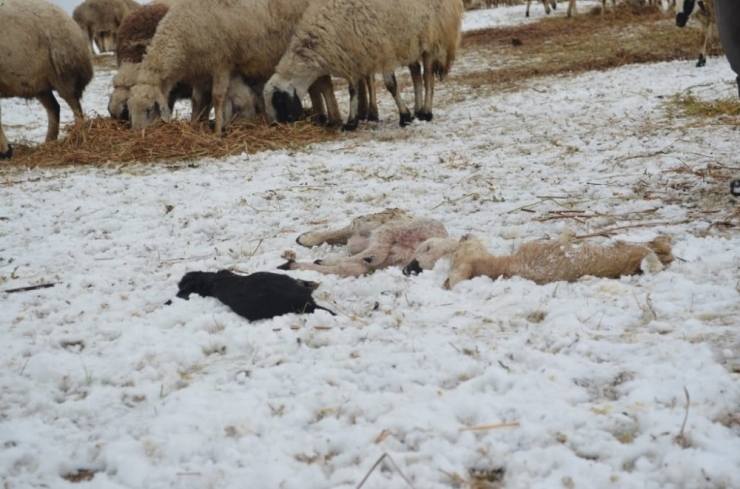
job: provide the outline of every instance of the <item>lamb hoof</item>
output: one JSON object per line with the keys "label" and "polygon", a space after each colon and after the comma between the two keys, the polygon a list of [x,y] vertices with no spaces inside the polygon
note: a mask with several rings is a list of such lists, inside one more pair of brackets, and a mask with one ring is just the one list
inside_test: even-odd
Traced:
{"label": "lamb hoof", "polygon": [[343,130],[346,131],[355,131],[358,127],[359,124],[358,119],[354,119],[349,121],[344,125]]}
{"label": "lamb hoof", "polygon": [[696,65],[696,67],[704,67],[706,64],[706,58],[702,55],[701,54]]}
{"label": "lamb hoof", "polygon": [[731,182],[730,187],[730,191],[733,196],[740,196],[740,179],[736,179]]}
{"label": "lamb hoof", "polygon": [[551,8],[554,10],[558,9],[557,8],[557,4],[556,2],[552,2],[551,4]]}
{"label": "lamb hoof", "polygon": [[293,260],[288,260],[287,262],[283,264],[278,266],[277,269],[289,271],[290,270],[292,270],[292,265],[296,262]]}
{"label": "lamb hoof", "polygon": [[410,125],[414,118],[413,117],[410,113],[405,113],[400,115],[400,119],[399,124],[401,127],[405,127],[409,125]]}
{"label": "lamb hoof", "polygon": [[529,17],[530,16],[528,11],[526,12],[525,13],[525,17]]}
{"label": "lamb hoof", "polygon": [[7,151],[3,153],[0,153],[0,159],[8,159],[12,158],[13,154],[13,146],[11,145],[9,145]]}
{"label": "lamb hoof", "polygon": [[319,259],[318,259],[313,262],[316,265],[321,265],[323,264],[323,260]]}
{"label": "lamb hoof", "polygon": [[422,110],[423,111],[420,111],[415,114],[418,119],[424,121],[431,121],[433,118],[433,113]]}
{"label": "lamb hoof", "polygon": [[312,244],[308,244],[305,242],[305,238],[308,233],[305,233],[300,235],[295,239],[296,243],[304,247],[308,247],[309,248],[313,246]]}

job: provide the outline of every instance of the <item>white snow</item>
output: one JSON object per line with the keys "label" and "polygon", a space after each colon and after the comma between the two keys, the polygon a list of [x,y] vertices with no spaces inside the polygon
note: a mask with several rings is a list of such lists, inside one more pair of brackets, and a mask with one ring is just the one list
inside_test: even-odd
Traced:
{"label": "white snow", "polygon": [[[470,481],[469,470],[504,471],[504,488],[719,488],[740,487],[740,296],[740,237],[736,230],[711,225],[733,216],[739,205],[729,196],[729,183],[672,171],[682,167],[700,170],[711,164],[740,167],[737,126],[720,122],[710,125],[668,115],[666,100],[686,90],[706,99],[736,94],[725,58],[713,58],[700,70],[690,61],[628,66],[610,71],[544,79],[514,92],[478,92],[454,84],[454,72],[472,68],[462,61],[437,91],[434,121],[399,129],[391,98],[380,92],[382,122],[301,151],[276,151],[189,164],[107,165],[100,168],[34,169],[0,168],[0,289],[53,282],[53,288],[0,296],[0,480],[5,487],[74,487],[60,476],[83,469],[97,472],[87,486],[111,488],[355,488],[385,452],[416,488],[451,488],[455,476]],[[337,226],[387,206],[444,221],[453,237],[475,232],[493,253],[507,253],[520,243],[572,229],[581,235],[623,225],[619,238],[645,242],[659,234],[671,235],[677,260],[662,272],[613,280],[585,278],[577,282],[538,286],[525,280],[472,279],[449,291],[441,289],[448,263],[410,279],[394,268],[356,279],[302,272],[291,275],[321,282],[316,298],[341,314],[290,315],[250,324],[212,298],[175,299],[176,283],[186,271],[232,267],[245,272],[275,269],[287,248],[306,261],[345,251],[338,247],[300,248],[294,237],[321,222]],[[3,119],[9,139],[43,141],[47,118],[38,103],[3,99]],[[520,7],[466,13],[466,29],[520,21],[524,15]],[[82,101],[87,112],[105,114],[112,73],[100,71]],[[408,485],[388,462],[371,473],[363,488],[404,488]],[[536,221],[568,208],[606,217]],[[678,438],[686,411],[685,388],[691,398],[682,440]],[[514,423],[497,429],[463,430],[497,423]],[[63,101],[63,124],[73,117]]]}

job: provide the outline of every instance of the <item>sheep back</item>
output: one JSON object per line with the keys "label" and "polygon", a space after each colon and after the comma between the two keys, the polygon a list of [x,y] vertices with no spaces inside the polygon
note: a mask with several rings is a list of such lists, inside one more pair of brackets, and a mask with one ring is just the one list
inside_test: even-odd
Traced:
{"label": "sheep back", "polygon": [[79,100],[83,91],[93,76],[92,58],[85,37],[76,24],[62,9],[44,0],[4,0],[0,7],[0,46],[7,46],[13,48],[0,52],[0,97],[15,97],[32,98],[49,89],[54,89],[64,98],[73,97]]}
{"label": "sheep back", "polygon": [[161,20],[170,9],[167,5],[158,3],[145,5],[128,13],[121,22],[116,40],[116,57],[119,67],[123,62],[137,63],[141,62]]}

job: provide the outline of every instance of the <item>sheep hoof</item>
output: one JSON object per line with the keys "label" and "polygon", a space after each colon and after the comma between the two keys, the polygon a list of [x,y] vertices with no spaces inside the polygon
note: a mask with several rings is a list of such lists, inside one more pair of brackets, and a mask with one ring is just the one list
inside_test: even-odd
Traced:
{"label": "sheep hoof", "polygon": [[730,187],[730,191],[733,196],[740,196],[740,179],[736,179],[731,182]]}
{"label": "sheep hoof", "polygon": [[706,64],[706,57],[705,59],[704,55],[700,55],[696,65],[696,67],[704,67]]}
{"label": "sheep hoof", "polygon": [[418,119],[422,121],[431,121],[433,118],[433,114],[430,110],[429,112],[422,110],[415,114]]}
{"label": "sheep hoof", "polygon": [[8,159],[12,158],[13,154],[13,147],[12,145],[8,145],[8,149],[6,152],[2,153],[0,153],[0,159]]}
{"label": "sheep hoof", "polygon": [[370,113],[367,118],[368,121],[371,122],[379,122],[379,115],[376,113]]}
{"label": "sheep hoof", "polygon": [[318,259],[313,262],[316,265],[321,265],[323,264],[323,260],[319,259]]}
{"label": "sheep hoof", "polygon": [[358,127],[359,124],[358,119],[354,119],[349,121],[344,125],[343,130],[346,131],[355,131]]}
{"label": "sheep hoof", "polygon": [[318,124],[321,125],[328,126],[329,124],[329,120],[327,116],[323,114],[322,114],[318,116]]}
{"label": "sheep hoof", "polygon": [[287,262],[277,267],[277,269],[289,271],[290,270],[292,270],[292,265],[296,262],[293,260],[288,260]]}
{"label": "sheep hoof", "polygon": [[525,17],[529,17],[529,12],[527,12],[529,11],[525,12]]}
{"label": "sheep hoof", "polygon": [[551,4],[551,8],[554,10],[558,9],[557,8],[557,4],[556,2],[552,2]]}
{"label": "sheep hoof", "polygon": [[399,124],[401,127],[405,127],[409,125],[410,125],[414,118],[413,117],[410,113],[405,113],[400,115],[400,119]]}

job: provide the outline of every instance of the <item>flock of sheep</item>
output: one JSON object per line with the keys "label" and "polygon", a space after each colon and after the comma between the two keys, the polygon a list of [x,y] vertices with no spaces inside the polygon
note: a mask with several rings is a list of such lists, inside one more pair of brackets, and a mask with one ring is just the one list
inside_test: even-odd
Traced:
{"label": "flock of sheep", "polygon": [[[305,113],[300,100],[308,93],[319,120],[333,126],[342,122],[332,83],[332,77],[344,78],[349,83],[350,113],[344,129],[356,129],[359,119],[378,119],[374,82],[375,73],[382,73],[385,84],[397,103],[401,125],[406,125],[415,117],[431,121],[435,78],[444,77],[452,65],[460,39],[463,6],[461,0],[211,0],[158,0],[140,7],[134,0],[86,0],[75,9],[72,18],[47,0],[5,0],[0,5],[0,46],[19,46],[0,57],[0,97],[37,98],[47,110],[49,123],[46,141],[57,139],[59,123],[59,106],[52,91],[56,91],[72,107],[76,117],[81,117],[80,96],[92,77],[93,44],[103,51],[115,48],[119,68],[108,108],[113,118],[129,119],[133,130],[140,130],[159,120],[170,121],[174,102],[179,98],[191,98],[193,120],[207,119],[212,109],[215,115],[215,131],[219,135],[233,117],[251,117],[262,110],[271,122],[292,122]],[[394,71],[405,65],[411,71],[415,92],[414,115],[400,97]],[[9,158],[13,153],[0,124],[0,157]]]}
{"label": "flock of sheep", "polygon": [[[72,17],[46,0],[3,0],[0,4],[0,47],[13,46],[0,54],[0,97],[38,98],[48,114],[47,142],[58,138],[60,109],[54,91],[70,105],[77,119],[83,116],[80,99],[93,74],[92,57],[95,44],[101,52],[115,50],[118,66],[108,107],[111,117],[130,122],[133,130],[141,130],[159,120],[170,121],[175,101],[190,98],[193,120],[207,120],[213,110],[217,135],[235,118],[251,118],[262,111],[271,123],[294,121],[305,114],[301,99],[308,93],[316,120],[331,126],[343,124],[332,84],[332,76],[348,81],[350,101],[345,130],[355,130],[360,120],[379,120],[373,75],[380,73],[398,108],[400,126],[405,126],[415,118],[428,121],[433,117],[434,81],[450,72],[459,44],[463,9],[479,7],[483,0],[290,0],[155,0],[143,6],[132,0],[85,0],[74,11]],[[708,2],[677,1],[677,25],[684,26],[689,16],[696,13],[708,38],[713,15]],[[413,114],[400,96],[394,70],[407,66],[415,88]],[[11,158],[13,149],[2,130],[2,114],[0,110],[0,158]],[[556,3],[551,0],[541,0],[547,10]],[[705,63],[706,40],[698,64]],[[576,1],[569,0],[569,14]]]}

